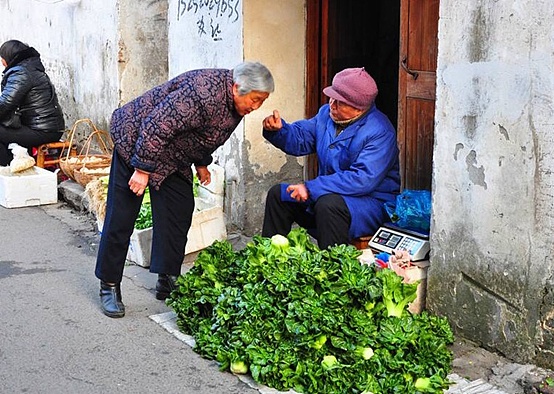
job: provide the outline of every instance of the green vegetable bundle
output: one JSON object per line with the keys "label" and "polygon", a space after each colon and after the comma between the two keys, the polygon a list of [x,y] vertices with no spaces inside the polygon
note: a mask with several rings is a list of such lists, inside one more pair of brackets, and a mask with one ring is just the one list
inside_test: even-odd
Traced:
{"label": "green vegetable bundle", "polygon": [[200,253],[193,268],[177,280],[178,287],[166,302],[175,310],[180,330],[195,337],[195,351],[207,358],[217,360],[222,370],[230,370],[235,373],[250,373],[257,382],[279,390],[294,390],[300,393],[403,393],[442,393],[449,385],[447,377],[451,367],[452,355],[447,345],[453,342],[453,335],[447,320],[424,312],[413,316],[406,307],[416,297],[417,283],[406,285],[394,271],[361,264],[357,258],[361,253],[352,246],[340,245],[322,251],[312,243],[304,229],[295,229],[287,237],[277,236],[270,239],[257,236],[242,251],[234,251],[230,243],[218,241]]}

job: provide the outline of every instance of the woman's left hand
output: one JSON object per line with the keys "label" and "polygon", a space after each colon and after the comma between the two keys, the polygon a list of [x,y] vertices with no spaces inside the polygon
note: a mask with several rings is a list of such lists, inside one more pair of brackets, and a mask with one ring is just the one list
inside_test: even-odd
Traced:
{"label": "woman's left hand", "polygon": [[197,174],[200,184],[204,185],[208,185],[211,181],[211,174],[207,167],[208,166],[195,166]]}
{"label": "woman's left hand", "polygon": [[292,184],[294,185],[289,185],[286,190],[290,195],[290,196],[298,202],[302,202],[302,203],[307,201],[309,197],[309,193],[308,190],[304,184]]}

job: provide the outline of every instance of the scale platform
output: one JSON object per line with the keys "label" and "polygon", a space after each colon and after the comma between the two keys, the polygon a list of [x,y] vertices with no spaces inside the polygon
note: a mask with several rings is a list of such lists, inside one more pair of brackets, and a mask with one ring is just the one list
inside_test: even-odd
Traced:
{"label": "scale platform", "polygon": [[429,233],[424,233],[416,230],[401,228],[391,223],[387,223],[380,227],[369,242],[368,246],[372,249],[378,252],[384,252],[392,255],[395,250],[404,250],[409,252],[412,257],[412,261],[428,260],[430,250]]}

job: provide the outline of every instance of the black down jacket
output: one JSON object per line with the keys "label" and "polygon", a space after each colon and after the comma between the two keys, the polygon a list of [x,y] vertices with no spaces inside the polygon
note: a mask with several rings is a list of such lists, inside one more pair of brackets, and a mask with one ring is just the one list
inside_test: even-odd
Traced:
{"label": "black down jacket", "polygon": [[0,100],[0,120],[8,119],[18,107],[21,112],[21,123],[35,130],[47,132],[56,132],[65,130],[64,117],[54,88],[45,72],[45,69],[39,57],[31,57],[23,60],[5,70],[2,78]]}

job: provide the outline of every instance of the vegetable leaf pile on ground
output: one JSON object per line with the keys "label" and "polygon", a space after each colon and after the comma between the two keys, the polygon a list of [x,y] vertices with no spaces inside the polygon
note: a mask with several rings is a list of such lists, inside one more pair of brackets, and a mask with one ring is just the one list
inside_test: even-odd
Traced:
{"label": "vegetable leaf pile on ground", "polygon": [[166,302],[176,313],[179,330],[195,337],[195,351],[205,357],[219,361],[221,370],[229,370],[235,373],[250,373],[255,381],[279,390],[294,390],[300,393],[403,393],[441,393],[450,385],[447,376],[451,368],[452,354],[448,347],[453,341],[453,334],[446,319],[424,312],[413,316],[407,309],[407,305],[416,298],[417,283],[405,285],[394,271],[360,263],[357,258],[362,253],[351,246],[341,245],[322,250],[310,241],[305,229],[292,230],[288,237],[278,236],[267,238],[257,236],[242,250],[235,252],[228,241],[217,241],[200,253],[192,269],[177,279],[178,287]]}

